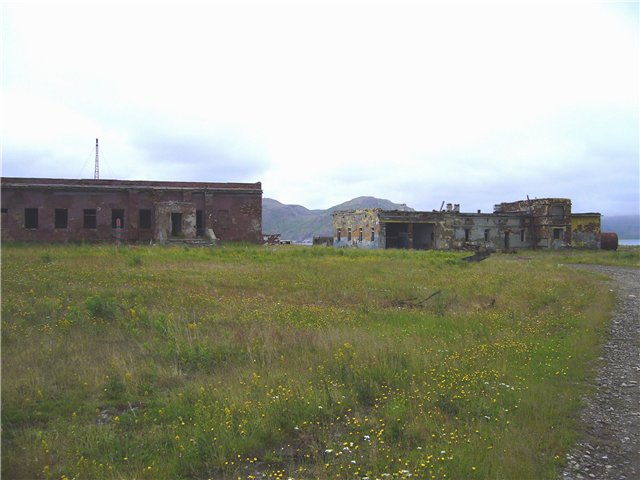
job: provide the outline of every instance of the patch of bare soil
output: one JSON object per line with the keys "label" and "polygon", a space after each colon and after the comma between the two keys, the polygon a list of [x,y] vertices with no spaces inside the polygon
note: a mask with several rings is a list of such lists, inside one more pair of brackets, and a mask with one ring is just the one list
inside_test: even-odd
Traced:
{"label": "patch of bare soil", "polygon": [[609,337],[604,348],[601,367],[597,377],[597,394],[586,401],[586,406],[581,415],[581,419],[585,426],[585,435],[567,456],[567,463],[561,475],[561,480],[588,479],[640,479],[640,269],[622,267],[580,266],[611,276],[611,288],[617,290],[617,301],[611,324]]}

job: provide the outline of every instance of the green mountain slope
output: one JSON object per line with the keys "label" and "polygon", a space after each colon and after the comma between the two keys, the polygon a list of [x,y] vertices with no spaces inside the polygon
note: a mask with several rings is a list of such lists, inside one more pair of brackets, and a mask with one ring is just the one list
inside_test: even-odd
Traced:
{"label": "green mountain slope", "polygon": [[405,209],[413,210],[402,204],[397,204],[385,199],[380,199],[373,197],[358,197],[325,210],[311,210],[299,205],[287,205],[268,198],[263,198],[263,205],[262,230],[266,234],[280,233],[283,240],[291,240],[297,242],[311,242],[314,236],[332,236],[332,219],[331,215],[333,211],[372,208],[380,208],[388,210]]}

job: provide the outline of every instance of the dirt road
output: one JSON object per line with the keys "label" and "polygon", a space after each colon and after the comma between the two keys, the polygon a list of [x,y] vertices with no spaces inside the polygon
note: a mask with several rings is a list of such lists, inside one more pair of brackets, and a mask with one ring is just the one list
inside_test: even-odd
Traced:
{"label": "dirt road", "polygon": [[567,457],[567,464],[561,475],[562,480],[587,479],[640,479],[640,269],[619,267],[591,266],[579,266],[611,276],[611,288],[617,291],[617,299],[610,330],[610,335],[604,348],[601,367],[597,377],[597,395],[589,400],[581,416],[586,428],[586,434]]}

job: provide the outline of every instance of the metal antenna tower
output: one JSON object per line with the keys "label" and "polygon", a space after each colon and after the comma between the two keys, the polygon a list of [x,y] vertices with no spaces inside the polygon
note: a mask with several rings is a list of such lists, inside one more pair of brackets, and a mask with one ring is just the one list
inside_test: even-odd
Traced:
{"label": "metal antenna tower", "polygon": [[94,175],[94,179],[99,179],[99,153],[98,138],[96,138],[95,153],[95,164]]}

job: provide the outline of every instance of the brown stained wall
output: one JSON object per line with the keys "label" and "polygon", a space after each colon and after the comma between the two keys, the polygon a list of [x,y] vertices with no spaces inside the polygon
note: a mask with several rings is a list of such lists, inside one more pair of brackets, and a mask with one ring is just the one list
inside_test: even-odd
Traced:
{"label": "brown stained wall", "polygon": [[[261,243],[262,192],[260,183],[248,184],[234,184],[194,182],[143,182],[108,180],[28,179],[26,178],[1,178],[2,188],[2,240],[62,242],[71,241],[113,241],[118,236],[124,241],[159,241],[160,221],[167,222],[171,212],[169,205],[174,205],[183,216],[185,238],[195,237],[195,211],[202,211],[204,229],[212,229],[219,240]],[[25,229],[25,208],[38,208],[38,229]],[[54,229],[55,209],[68,209],[68,224],[66,229]],[[117,231],[112,228],[112,209],[124,210],[123,228]],[[96,209],[96,228],[84,228],[84,209]],[[151,228],[140,228],[140,209],[151,209]]]}
{"label": "brown stained wall", "polygon": [[524,200],[513,202],[503,203],[496,205],[494,211],[498,213],[514,213],[518,212],[527,215],[531,221],[530,233],[533,237],[535,246],[546,248],[558,248],[570,245],[572,240],[571,209],[571,200],[562,198],[545,198],[543,199]]}

